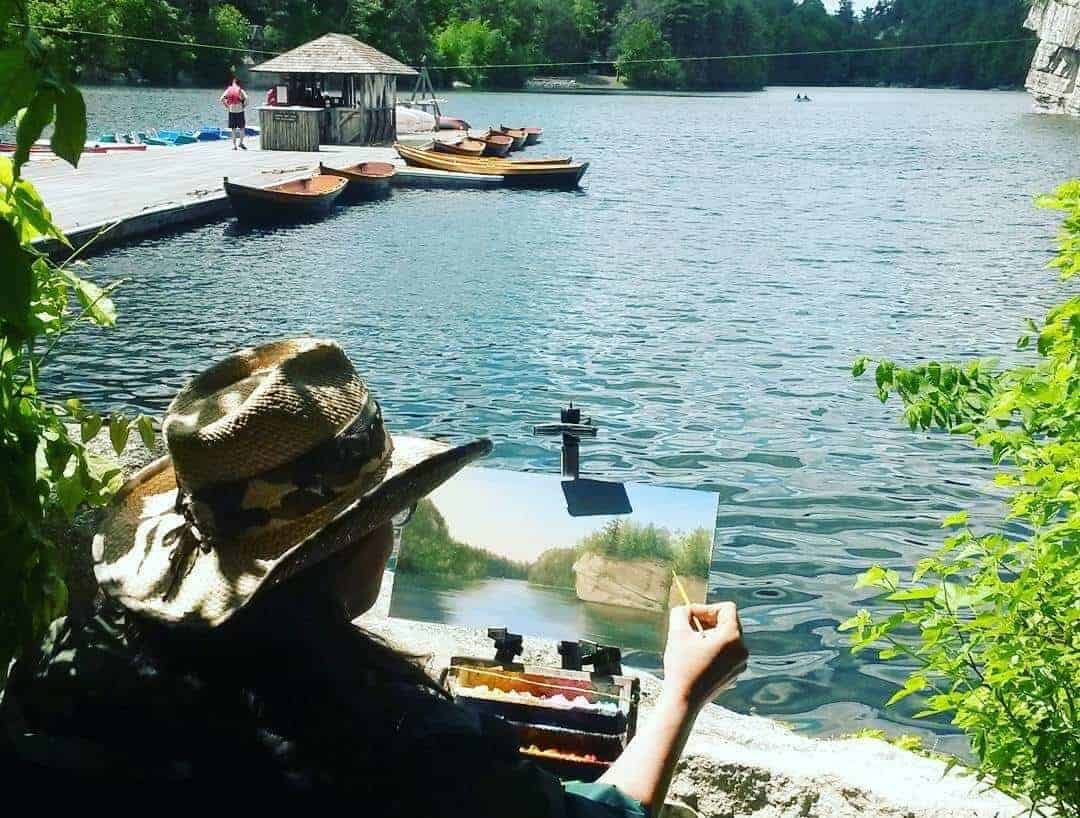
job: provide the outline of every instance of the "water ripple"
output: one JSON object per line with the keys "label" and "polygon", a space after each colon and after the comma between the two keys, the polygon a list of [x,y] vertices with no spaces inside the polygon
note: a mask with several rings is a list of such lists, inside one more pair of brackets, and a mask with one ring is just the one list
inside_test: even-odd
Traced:
{"label": "water ripple", "polygon": [[[871,725],[911,727],[912,706],[890,714],[879,709],[903,668],[850,654],[834,627],[863,604],[852,577],[874,560],[903,569],[935,547],[942,515],[966,506],[991,520],[998,509],[987,466],[962,440],[907,433],[893,404],[881,406],[868,382],[852,382],[848,366],[860,352],[912,359],[1011,354],[1024,316],[1038,316],[1059,294],[1044,266],[1052,247],[1054,216],[1031,208],[1031,196],[1080,171],[1075,145],[1080,122],[1037,118],[1023,94],[850,89],[817,91],[813,106],[795,106],[787,90],[724,98],[580,97],[514,94],[452,95],[447,109],[476,121],[529,120],[545,125],[544,153],[569,153],[593,161],[582,192],[397,192],[386,202],[340,210],[321,223],[276,230],[244,230],[227,221],[113,250],[93,262],[95,278],[131,280],[116,296],[122,322],[114,331],[72,338],[52,369],[53,384],[97,404],[160,412],[188,375],[238,346],[307,333],[337,338],[371,381],[394,427],[456,440],[484,434],[495,439],[495,466],[557,472],[558,451],[530,431],[573,398],[602,424],[600,440],[586,444],[584,467],[596,475],[715,490],[720,497],[711,591],[743,605],[753,660],[748,676],[723,698],[730,707],[781,716],[812,733],[837,733]],[[141,125],[177,102],[174,92],[97,90],[88,95],[93,122],[139,115]],[[216,94],[187,108],[214,111]]]}

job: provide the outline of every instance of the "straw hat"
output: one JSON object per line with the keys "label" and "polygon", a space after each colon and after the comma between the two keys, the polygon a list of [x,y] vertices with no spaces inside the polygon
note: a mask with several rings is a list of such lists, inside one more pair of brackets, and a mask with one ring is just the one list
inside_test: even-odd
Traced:
{"label": "straw hat", "polygon": [[385,523],[492,448],[487,439],[455,447],[433,441],[390,435],[383,423],[380,408],[337,343],[301,338],[239,351],[194,378],[174,399],[165,415],[163,430],[169,454],[138,471],[114,497],[93,546],[95,576],[103,589],[130,609],[166,622],[207,627],[224,622],[263,589],[279,583]]}

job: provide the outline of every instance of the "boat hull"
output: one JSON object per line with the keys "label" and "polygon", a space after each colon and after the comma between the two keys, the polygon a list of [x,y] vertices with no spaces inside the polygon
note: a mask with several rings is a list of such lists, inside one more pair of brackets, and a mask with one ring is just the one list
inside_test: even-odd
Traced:
{"label": "boat hull", "polygon": [[521,131],[525,134],[525,146],[533,145],[539,142],[543,129],[539,127],[532,126],[528,126],[517,128],[509,127],[502,124],[501,128],[504,133]]}
{"label": "boat hull", "polygon": [[485,147],[483,155],[490,157],[507,157],[512,146],[512,139],[506,142],[492,142],[485,140]]}
{"label": "boat hull", "polygon": [[241,222],[258,224],[273,223],[286,223],[321,218],[330,212],[346,188],[346,180],[342,179],[340,184],[323,193],[307,195],[299,195],[269,188],[258,188],[230,183],[226,177],[224,187],[235,215]]}
{"label": "boat hull", "polygon": [[[391,189],[391,180],[395,172],[394,166],[388,163],[372,162],[340,169],[328,167],[320,163],[319,169],[321,174],[339,177],[348,180],[344,196],[351,201],[377,199],[387,196]],[[364,166],[378,166],[379,175],[361,172]],[[384,167],[390,170],[385,172]]]}
{"label": "boat hull", "polygon": [[505,174],[504,179],[506,184],[511,187],[530,188],[548,188],[571,189],[579,187],[580,181],[589,167],[589,162],[582,162],[581,164],[562,167],[554,166],[552,170],[533,174]]}
{"label": "boat hull", "polygon": [[458,173],[491,175],[501,177],[507,186],[523,187],[572,188],[577,186],[588,167],[588,163],[547,165],[510,162],[506,160],[466,160],[415,149],[402,145],[394,145],[400,156],[411,166]]}
{"label": "boat hull", "polygon": [[434,151],[450,155],[472,157],[478,157],[482,156],[487,145],[479,140],[468,139],[457,143],[445,143],[437,140],[432,143]]}
{"label": "boat hull", "polygon": [[512,129],[502,128],[499,132],[512,138],[513,142],[512,141],[511,151],[518,151],[524,148],[527,140],[527,134],[523,131]]}

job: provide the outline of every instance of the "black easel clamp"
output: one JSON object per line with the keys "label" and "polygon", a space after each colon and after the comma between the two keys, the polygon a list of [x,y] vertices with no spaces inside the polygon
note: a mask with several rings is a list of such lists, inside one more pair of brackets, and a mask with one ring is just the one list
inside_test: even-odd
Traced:
{"label": "black easel clamp", "polygon": [[495,660],[507,664],[513,663],[516,657],[523,652],[523,637],[519,634],[510,633],[506,628],[488,628],[488,635],[494,642],[496,650]]}
{"label": "black easel clamp", "polygon": [[583,670],[585,665],[591,665],[593,673],[599,675],[622,675],[621,650],[617,647],[600,645],[594,642],[583,640],[579,642],[563,641],[559,643],[558,650],[562,658],[562,668],[566,670]]}
{"label": "black easel clamp", "polygon": [[580,442],[582,437],[597,437],[598,428],[589,417],[582,421],[580,408],[574,407],[571,401],[568,407],[560,410],[560,423],[536,424],[533,429],[534,435],[552,436],[562,435],[562,478],[577,480],[580,470]]}

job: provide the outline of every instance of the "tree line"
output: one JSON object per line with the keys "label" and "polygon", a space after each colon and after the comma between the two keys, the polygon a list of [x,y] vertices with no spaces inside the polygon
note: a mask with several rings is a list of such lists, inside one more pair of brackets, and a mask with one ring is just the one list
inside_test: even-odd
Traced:
{"label": "tree line", "polygon": [[[478,87],[516,88],[532,76],[616,74],[631,88],[705,90],[754,89],[769,84],[950,86],[972,88],[1013,87],[1022,84],[1037,40],[1022,27],[1028,0],[883,0],[859,13],[851,0],[843,0],[834,14],[819,0],[370,0],[109,0],[29,0],[31,20],[35,25],[176,41],[181,45],[73,34],[51,35],[86,81],[123,77],[160,84],[183,82],[221,84],[249,53],[258,61],[270,55],[251,51],[283,51],[330,31],[349,33],[412,66],[427,58],[437,85],[459,80]],[[702,60],[707,57],[891,47],[1005,39],[1022,40],[1008,44],[831,54]],[[206,50],[200,43],[226,47]]]}

